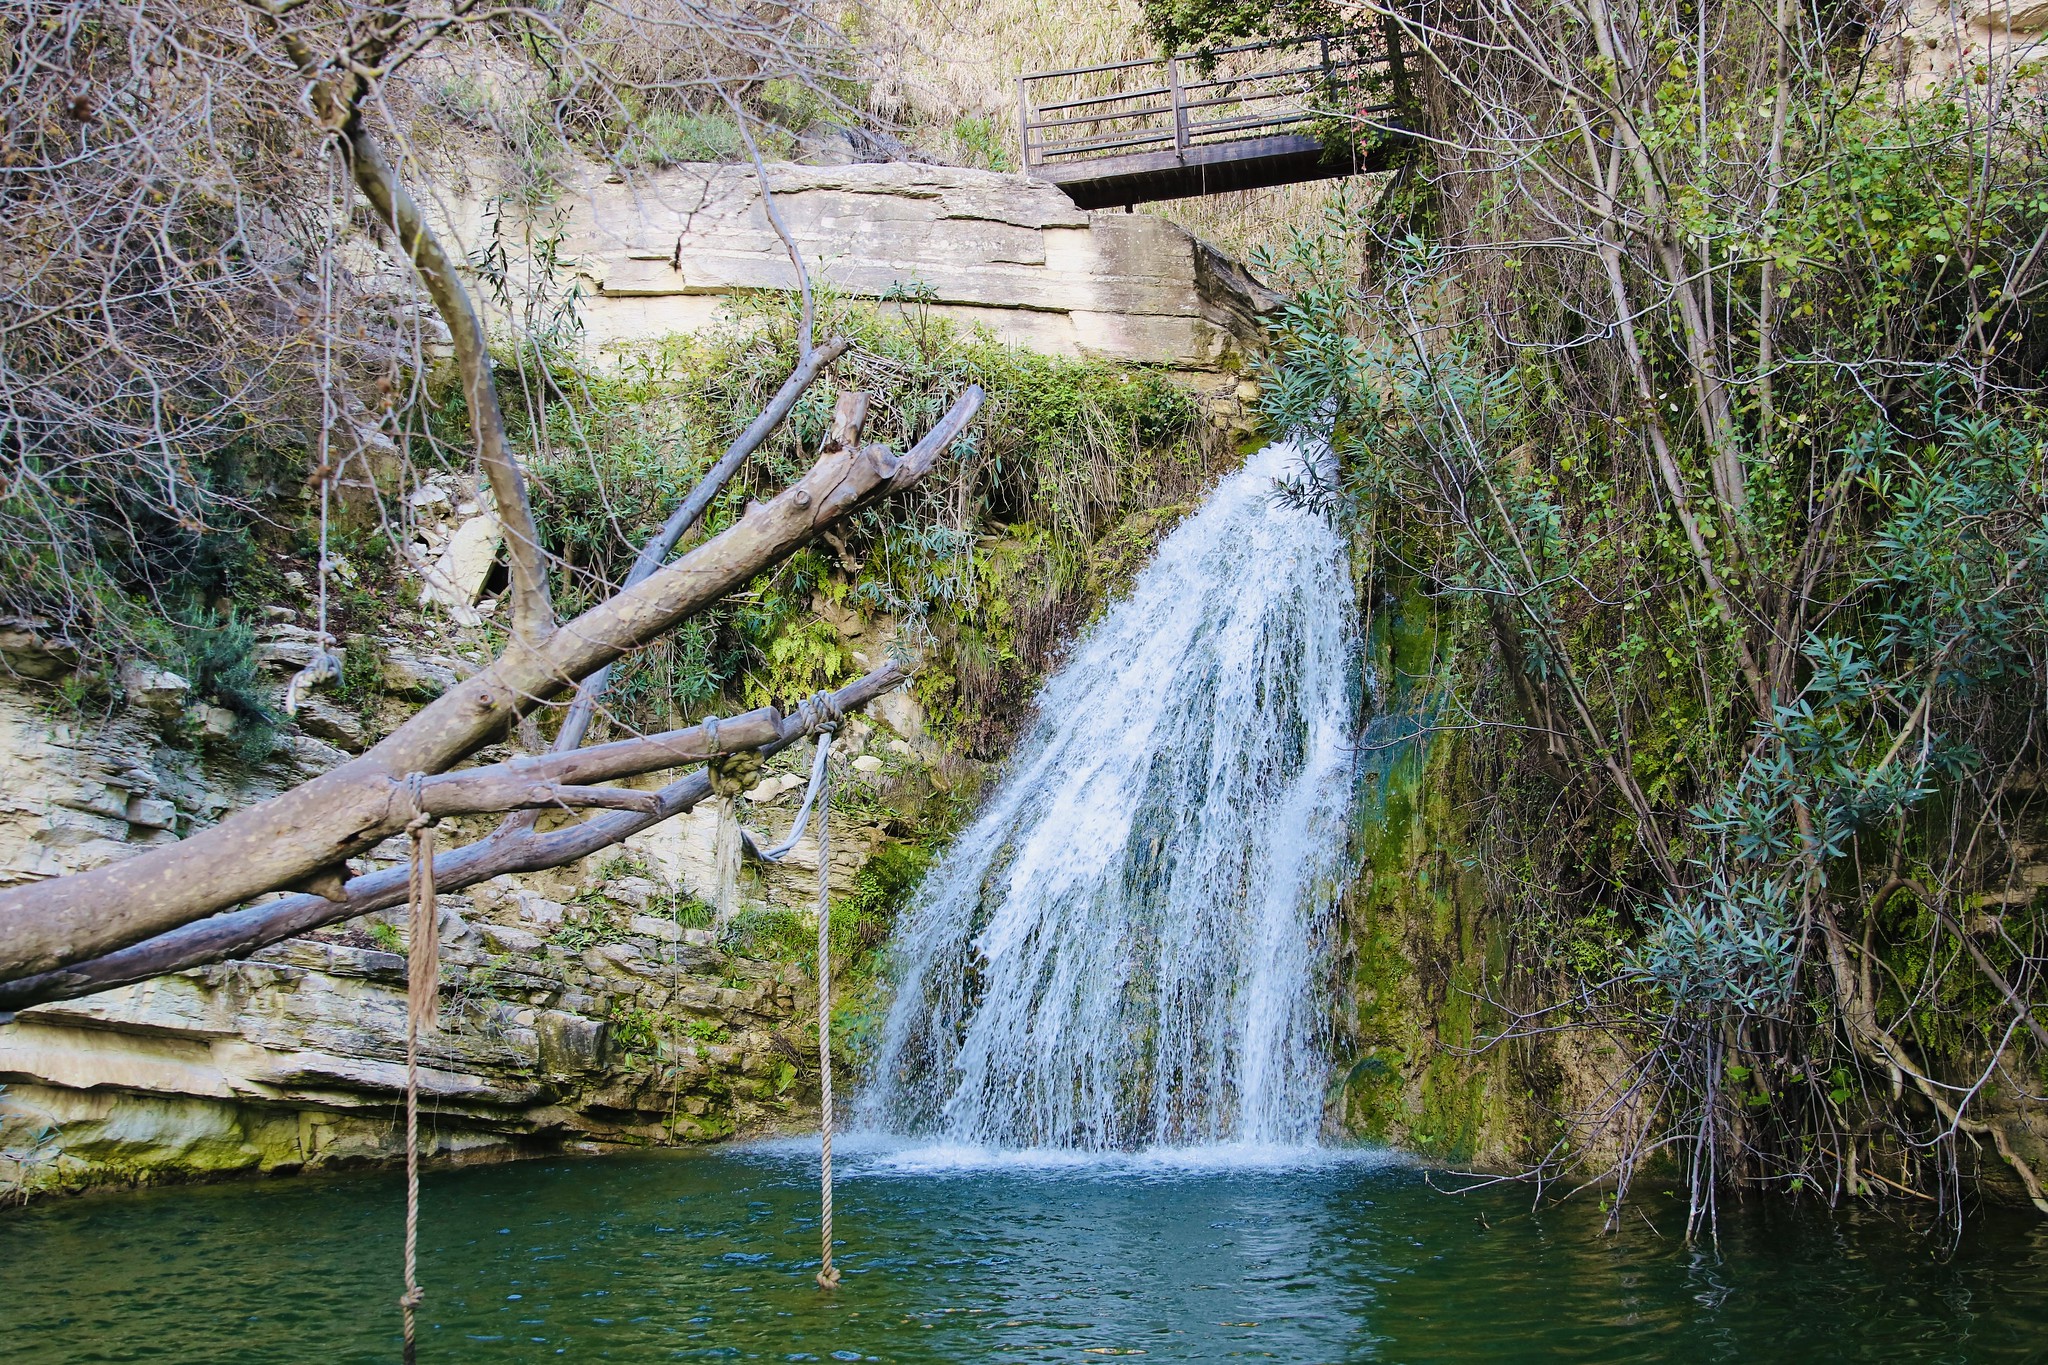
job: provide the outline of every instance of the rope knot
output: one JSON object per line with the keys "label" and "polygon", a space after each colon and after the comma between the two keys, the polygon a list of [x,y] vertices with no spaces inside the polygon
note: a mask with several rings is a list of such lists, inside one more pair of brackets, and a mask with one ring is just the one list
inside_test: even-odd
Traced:
{"label": "rope knot", "polygon": [[706,774],[714,794],[729,799],[738,797],[758,782],[764,761],[758,752],[749,749],[727,754],[717,753],[719,719],[708,716],[702,723],[712,755],[706,762]]}
{"label": "rope knot", "polygon": [[428,812],[424,805],[424,788],[425,774],[417,771],[410,774],[405,781],[404,787],[408,805],[412,814],[405,828],[405,833],[414,837],[438,824],[438,817]]}
{"label": "rope knot", "polygon": [[304,699],[323,683],[330,683],[338,688],[343,682],[343,661],[327,649],[328,637],[322,634],[322,642],[305,667],[297,671],[288,682],[283,701],[284,708],[289,716],[296,717],[304,704]]}
{"label": "rope knot", "polygon": [[806,734],[835,733],[843,717],[843,712],[832,693],[821,691],[799,704],[798,717]]}

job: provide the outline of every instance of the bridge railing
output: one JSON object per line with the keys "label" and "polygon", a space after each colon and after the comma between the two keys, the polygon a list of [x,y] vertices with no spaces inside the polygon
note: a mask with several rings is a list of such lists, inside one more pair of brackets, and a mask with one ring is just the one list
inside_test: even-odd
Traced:
{"label": "bridge railing", "polygon": [[1018,80],[1020,139],[1024,170],[1045,169],[1103,157],[1170,152],[1184,156],[1194,147],[1306,130],[1320,120],[1339,118],[1369,121],[1397,114],[1406,98],[1406,70],[1413,52],[1404,52],[1396,24],[1380,30],[1298,36],[1096,66],[1029,74]]}

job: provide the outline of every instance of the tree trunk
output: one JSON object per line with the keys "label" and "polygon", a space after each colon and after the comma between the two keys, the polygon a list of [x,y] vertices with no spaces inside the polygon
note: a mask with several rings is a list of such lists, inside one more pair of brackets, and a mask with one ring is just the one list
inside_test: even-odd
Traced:
{"label": "tree trunk", "polygon": [[917,483],[972,419],[981,402],[981,389],[971,386],[924,439],[902,457],[879,445],[827,453],[803,478],[768,503],[756,505],[722,534],[532,644],[515,639],[492,665],[435,700],[367,753],[262,805],[245,810],[180,842],[96,870],[0,892],[0,982],[106,954],[333,868],[399,830],[410,815],[403,784],[411,774],[438,774],[505,732],[520,716],[746,584],[851,511]]}

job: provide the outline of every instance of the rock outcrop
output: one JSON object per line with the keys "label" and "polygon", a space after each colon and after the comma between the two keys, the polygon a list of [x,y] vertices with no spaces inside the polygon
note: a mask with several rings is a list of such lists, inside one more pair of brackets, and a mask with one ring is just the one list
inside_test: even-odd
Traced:
{"label": "rock outcrop", "polygon": [[[1149,214],[1083,213],[1053,186],[1002,173],[905,163],[832,167],[777,165],[767,168],[775,203],[817,286],[847,295],[925,308],[1032,350],[1204,371],[1234,370],[1259,337],[1260,319],[1278,300],[1238,266],[1176,225]],[[562,202],[568,213],[556,250],[592,290],[579,306],[588,341],[599,348],[639,344],[664,335],[694,331],[717,319],[731,295],[750,290],[795,290],[796,272],[769,219],[752,169],[721,165],[684,165],[622,181],[593,166],[573,173]]]}
{"label": "rock outcrop", "polygon": [[[433,1152],[471,1157],[583,1145],[701,1141],[799,1123],[816,1111],[815,1016],[810,976],[790,948],[814,906],[818,845],[806,836],[780,866],[737,869],[722,887],[714,850],[736,807],[716,800],[581,865],[494,880],[442,898],[443,992],[440,1027],[424,1040],[423,1102]],[[38,1006],[0,1026],[0,1197],[390,1158],[400,1152],[406,991],[401,909],[226,962],[77,1000]],[[161,843],[343,760],[476,664],[472,633],[423,613],[376,644],[382,666],[372,700],[347,707],[323,695],[252,764],[245,721],[193,700],[185,680],[162,670],[129,668],[111,717],[61,719],[36,682],[0,678],[0,882],[63,875]],[[915,700],[898,694],[840,728],[848,800],[834,819],[831,883],[837,896],[854,896],[865,861],[884,836],[854,806],[925,780],[929,748]],[[802,795],[805,749],[781,756],[744,800],[744,819],[761,831],[785,830]],[[281,618],[263,630],[256,657],[279,686],[312,649],[307,630]],[[23,624],[6,657],[62,659],[63,649]],[[869,651],[888,648],[886,628],[863,622]],[[367,861],[393,862],[406,851],[392,840]]]}
{"label": "rock outcrop", "polygon": [[[253,956],[70,1002],[38,1007],[0,1031],[0,1189],[21,1195],[232,1172],[267,1172],[386,1157],[400,1149],[406,1008],[405,957],[350,935],[294,939]],[[441,1026],[422,1038],[422,1102],[429,1151],[444,1155],[518,1151],[522,1146],[713,1139],[808,1110],[810,1061],[796,1037],[805,978],[792,966],[739,960],[715,947],[711,930],[673,930],[669,921],[643,916],[621,920],[624,933],[542,936],[513,926],[465,927],[466,902],[450,896],[443,912],[459,942],[444,953]]]}
{"label": "rock outcrop", "polygon": [[2022,87],[2038,83],[2038,68],[2048,39],[2048,3],[2005,0],[1908,0],[1883,11],[1876,51],[1878,59],[1892,62],[1899,93],[1916,99],[1950,83],[1982,81],[1994,71]]}

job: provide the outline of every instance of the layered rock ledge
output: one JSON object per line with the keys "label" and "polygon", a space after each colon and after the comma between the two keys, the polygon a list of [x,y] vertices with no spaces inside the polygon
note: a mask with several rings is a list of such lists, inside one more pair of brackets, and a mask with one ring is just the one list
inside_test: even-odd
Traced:
{"label": "layered rock ledge", "polygon": [[[1083,213],[1054,186],[1009,174],[918,164],[888,163],[825,167],[779,164],[767,169],[777,208],[817,287],[906,308],[921,307],[1037,351],[1212,372],[1237,369],[1277,298],[1229,258],[1165,219],[1145,214]],[[701,328],[719,317],[731,296],[748,290],[795,290],[798,276],[767,214],[753,169],[722,165],[684,165],[623,180],[594,165],[573,173],[562,203],[566,213],[556,250],[591,291],[578,304],[589,343],[603,349]]]}

